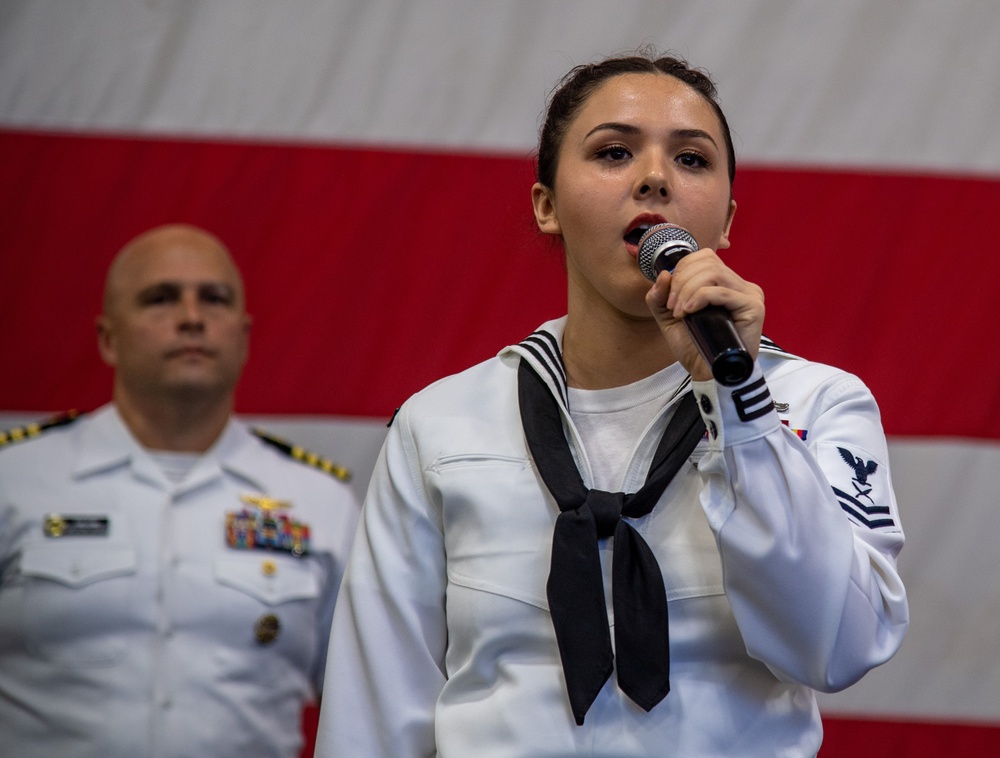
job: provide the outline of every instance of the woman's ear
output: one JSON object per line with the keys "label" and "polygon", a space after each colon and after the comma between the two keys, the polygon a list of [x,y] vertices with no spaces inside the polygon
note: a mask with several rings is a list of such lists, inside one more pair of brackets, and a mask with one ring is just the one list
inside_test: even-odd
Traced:
{"label": "woman's ear", "polygon": [[736,210],[736,201],[731,199],[729,203],[729,208],[725,225],[720,240],[719,244],[717,249],[726,249],[730,247],[729,236],[731,226]]}
{"label": "woman's ear", "polygon": [[547,234],[561,235],[561,231],[551,190],[543,184],[536,182],[532,187],[531,192],[532,204],[537,225],[540,231]]}

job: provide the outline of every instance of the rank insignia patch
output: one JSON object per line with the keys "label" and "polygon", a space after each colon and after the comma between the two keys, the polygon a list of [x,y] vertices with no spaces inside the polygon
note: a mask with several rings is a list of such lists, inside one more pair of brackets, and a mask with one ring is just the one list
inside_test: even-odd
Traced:
{"label": "rank insignia patch", "polygon": [[865,450],[830,445],[820,447],[818,451],[821,464],[827,472],[834,493],[843,511],[857,524],[872,529],[898,529],[893,506],[893,500],[886,469]]}
{"label": "rank insignia patch", "polygon": [[879,465],[873,460],[866,461],[845,448],[838,446],[838,451],[845,462],[853,470],[855,475],[852,481],[855,491],[855,496],[866,497],[869,501],[874,502],[870,495],[873,488],[868,483],[868,477],[876,472]]}
{"label": "rank insignia patch", "polygon": [[291,507],[290,503],[258,495],[244,495],[240,499],[249,506],[236,512],[227,512],[225,526],[227,546],[238,549],[261,549],[285,552],[298,556],[308,554],[310,545],[310,530],[309,526],[288,516],[283,510]]}

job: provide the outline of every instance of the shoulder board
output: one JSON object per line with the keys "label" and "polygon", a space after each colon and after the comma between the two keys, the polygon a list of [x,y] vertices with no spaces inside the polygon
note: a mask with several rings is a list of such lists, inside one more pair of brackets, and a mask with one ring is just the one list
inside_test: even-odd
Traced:
{"label": "shoulder board", "polygon": [[4,431],[0,431],[0,448],[24,440],[36,437],[48,430],[70,424],[78,419],[81,415],[77,410],[71,410],[49,418],[41,422],[31,423],[21,427],[17,427]]}
{"label": "shoulder board", "polygon": [[339,480],[345,482],[349,481],[351,477],[350,470],[342,466],[273,435],[259,428],[254,428],[250,431],[264,442],[292,458],[332,475]]}

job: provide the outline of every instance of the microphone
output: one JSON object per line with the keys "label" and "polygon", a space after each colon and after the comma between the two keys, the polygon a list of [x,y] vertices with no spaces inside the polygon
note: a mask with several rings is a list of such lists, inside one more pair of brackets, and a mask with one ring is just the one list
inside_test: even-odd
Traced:
{"label": "microphone", "polygon": [[[753,369],[753,361],[736,329],[729,311],[721,306],[709,305],[702,309],[685,316],[684,321],[700,353],[710,367],[714,378],[721,384],[728,386],[741,384],[748,379]],[[644,233],[639,242],[638,263],[643,274],[652,281],[664,270],[672,272],[681,258],[699,249],[697,242],[687,230],[671,224],[664,223],[653,226]]]}

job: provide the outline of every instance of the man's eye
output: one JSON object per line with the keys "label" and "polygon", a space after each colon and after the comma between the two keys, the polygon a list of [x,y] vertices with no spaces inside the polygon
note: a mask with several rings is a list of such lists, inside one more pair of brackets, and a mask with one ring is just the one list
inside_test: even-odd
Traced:
{"label": "man's eye", "polygon": [[233,295],[228,289],[222,288],[205,288],[200,293],[200,297],[201,301],[208,304],[221,305],[230,305],[233,301]]}
{"label": "man's eye", "polygon": [[165,291],[155,291],[144,294],[140,299],[141,304],[149,306],[160,305],[171,303],[176,300],[176,296],[172,293]]}

